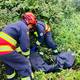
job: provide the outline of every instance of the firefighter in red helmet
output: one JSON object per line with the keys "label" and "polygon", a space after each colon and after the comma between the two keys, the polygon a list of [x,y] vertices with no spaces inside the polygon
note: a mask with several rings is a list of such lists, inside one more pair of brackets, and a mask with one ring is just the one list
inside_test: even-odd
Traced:
{"label": "firefighter in red helmet", "polygon": [[[37,39],[37,40],[33,46],[31,46],[31,53],[33,53],[33,55],[30,56],[30,61],[32,61],[33,58],[34,58],[35,55],[35,58],[34,61],[30,63],[33,65],[33,64],[36,64],[36,58],[38,58],[38,57],[36,57],[36,55],[35,53],[38,50],[38,46],[46,44],[47,47],[48,47],[49,49],[52,49],[52,50],[54,53],[58,53],[58,51],[57,51],[57,46],[56,43],[53,41],[53,39],[52,39],[51,29],[50,26],[44,22],[43,22],[36,19],[36,16],[32,12],[26,12],[25,14],[22,15],[23,20],[30,26],[34,26],[30,30],[31,35],[35,35]],[[41,58],[41,61],[39,60],[39,61],[37,61],[37,63],[41,64],[42,58]],[[50,71],[51,67],[48,66],[48,68]],[[30,41],[33,42],[34,39],[34,36],[33,39]],[[38,65],[34,66],[38,68]],[[38,70],[41,68],[37,69]],[[45,66],[44,64],[43,66]],[[34,61],[35,61],[35,62]],[[33,63],[34,62],[34,63]],[[33,66],[32,66],[33,67]]]}
{"label": "firefighter in red helmet", "polygon": [[55,53],[59,52],[57,50],[57,46],[55,42],[54,42],[52,38],[51,29],[49,25],[44,22],[37,20],[35,15],[31,12],[27,12],[22,15],[22,19],[26,22],[29,27],[32,27],[30,30],[34,32],[32,33],[36,35],[38,40],[36,42],[33,48],[34,49],[35,47],[35,50],[37,46],[43,43],[45,43],[47,47],[52,49],[54,53]]}
{"label": "firefighter in red helmet", "polygon": [[54,53],[55,53],[59,52],[57,50],[57,46],[55,42],[54,42],[52,38],[51,29],[49,25],[44,22],[37,20],[35,15],[31,12],[27,12],[23,14],[22,13],[22,18],[29,27],[31,27],[31,29],[30,30],[34,32],[32,33],[36,35],[38,40],[36,42],[33,48],[31,49],[36,49],[38,45],[45,43],[48,48],[52,49]]}
{"label": "firefighter in red helmet", "polygon": [[36,20],[35,16],[30,12],[26,13],[25,12],[22,16],[22,19],[19,21],[18,22],[7,25],[6,24],[6,28],[5,26],[0,33],[0,61],[2,61],[7,67],[6,74],[7,80],[15,80],[15,73],[16,75],[15,71],[16,72],[21,76],[21,80],[31,80],[32,78],[32,72],[30,62],[28,58],[26,58],[20,54],[18,54],[18,52],[16,50],[17,45],[19,45],[21,49],[24,53],[25,55],[29,55],[30,46],[29,31],[33,26],[31,25],[35,25],[37,23]]}
{"label": "firefighter in red helmet", "polygon": [[25,22],[29,25],[29,24],[36,25],[37,21],[35,15],[31,12],[27,12],[23,14],[22,15],[22,19],[26,21]]}

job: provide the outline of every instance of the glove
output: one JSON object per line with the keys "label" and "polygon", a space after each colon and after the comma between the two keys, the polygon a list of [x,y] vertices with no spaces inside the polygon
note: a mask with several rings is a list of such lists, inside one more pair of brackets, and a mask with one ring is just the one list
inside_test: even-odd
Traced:
{"label": "glove", "polygon": [[58,54],[59,53],[57,49],[53,50],[52,49],[53,54]]}
{"label": "glove", "polygon": [[31,53],[33,53],[37,51],[38,50],[37,45],[34,45],[30,50]]}

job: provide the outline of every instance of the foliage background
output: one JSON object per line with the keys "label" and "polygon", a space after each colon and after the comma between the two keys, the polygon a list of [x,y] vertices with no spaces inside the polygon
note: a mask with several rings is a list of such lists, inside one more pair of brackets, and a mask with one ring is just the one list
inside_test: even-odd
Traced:
{"label": "foliage background", "polygon": [[[74,69],[66,70],[62,70],[61,72],[57,73],[52,73],[46,74],[43,72],[40,71],[38,72],[33,73],[35,74],[35,80],[80,80],[80,69],[79,71],[80,67],[80,0],[0,0],[0,28],[2,28],[6,25],[10,23],[15,22],[19,20],[21,16],[21,14],[27,11],[31,11],[36,15],[38,19],[40,19],[44,18],[47,22],[48,23],[51,25],[53,36],[54,34],[53,38],[58,45],[58,47],[59,51],[65,50],[63,51],[72,50],[76,53],[76,62],[73,68]],[[1,80],[5,80],[3,79],[4,73],[2,76],[1,74],[3,69],[4,69],[3,65],[2,68],[0,70]],[[50,58],[47,55],[46,60]],[[44,47],[43,49],[45,50]]]}

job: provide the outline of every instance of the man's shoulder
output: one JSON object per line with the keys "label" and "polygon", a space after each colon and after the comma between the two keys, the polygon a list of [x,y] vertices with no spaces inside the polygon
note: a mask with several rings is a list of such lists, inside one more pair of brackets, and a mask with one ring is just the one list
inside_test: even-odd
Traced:
{"label": "man's shoulder", "polygon": [[42,21],[38,20],[37,23],[37,25],[41,25],[44,26],[46,24]]}
{"label": "man's shoulder", "polygon": [[44,22],[40,20],[38,20],[37,23],[40,24],[44,24]]}
{"label": "man's shoulder", "polygon": [[26,25],[24,21],[22,20],[20,20],[16,22],[16,24],[25,25]]}
{"label": "man's shoulder", "polygon": [[27,29],[28,28],[26,23],[22,20],[21,20],[17,22],[17,25],[24,29]]}

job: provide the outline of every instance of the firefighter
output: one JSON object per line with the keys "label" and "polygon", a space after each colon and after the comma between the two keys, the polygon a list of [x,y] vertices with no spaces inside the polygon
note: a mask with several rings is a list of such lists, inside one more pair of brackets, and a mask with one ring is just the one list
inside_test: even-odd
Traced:
{"label": "firefighter", "polygon": [[0,33],[0,60],[7,66],[7,70],[5,71],[7,75],[6,74],[7,80],[16,80],[14,79],[16,74],[15,71],[21,76],[21,80],[31,80],[33,76],[32,77],[32,72],[30,63],[29,59],[25,57],[20,54],[18,54],[18,52],[16,50],[17,45],[20,46],[21,50],[26,54],[24,55],[29,55],[30,49],[29,50],[30,45],[29,34],[29,30],[33,27],[32,25],[36,24],[36,20],[34,15],[29,13],[27,16],[27,12],[25,17],[24,15],[23,17],[24,13],[22,16],[22,19],[19,21],[15,23],[7,25]]}
{"label": "firefighter", "polygon": [[[41,21],[37,20],[36,26],[35,24],[34,27],[31,29],[30,30],[31,35],[35,35],[35,36],[37,39],[37,41],[36,41],[34,46],[31,46],[31,48],[33,51],[39,49],[37,47],[41,45],[46,45],[47,48],[52,49],[53,54],[54,53],[58,53],[57,46],[57,45],[52,38],[52,36],[51,29],[49,25],[44,22],[46,21]],[[32,12],[32,14],[33,14],[33,13]]]}
{"label": "firefighter", "polygon": [[[58,52],[56,43],[53,41],[51,31],[50,26],[44,22],[36,20],[38,21],[35,22],[37,23],[31,26],[35,26],[34,27],[30,29],[30,33],[33,33],[31,34],[36,36],[36,38],[38,38],[34,46],[32,46],[31,50],[30,59],[29,57],[32,66],[34,70],[38,71],[41,70],[45,72],[45,73],[58,71],[64,68],[68,68],[72,67],[73,64],[75,59],[73,55],[73,52],[68,52],[70,51],[64,52],[60,52],[62,53],[57,54]],[[46,63],[40,55],[38,51],[37,53],[37,49],[39,49],[36,47],[42,45],[40,44],[44,45],[44,42],[48,48],[52,49],[53,53],[55,53],[54,58],[54,60],[55,64],[49,65]],[[29,15],[29,13],[34,14],[30,12],[29,11],[27,15]],[[33,39],[31,40],[33,43],[34,36]],[[23,15],[26,16],[26,14]]]}
{"label": "firefighter", "polygon": [[[31,49],[30,62],[31,60],[32,67],[36,67],[35,70],[42,70],[46,72],[48,72],[52,70],[53,69],[53,65],[48,65],[39,55],[39,54],[34,53],[37,52],[38,48],[36,47],[40,46],[40,45],[45,43],[47,46],[47,47],[52,49],[54,53],[55,53],[59,52],[57,50],[57,46],[53,40],[52,37],[51,30],[49,25],[44,23],[45,22],[39,21],[37,20],[35,15],[31,12],[27,12],[21,16],[23,17],[21,18],[25,19],[26,16],[31,14],[35,16],[36,22],[37,23],[33,25],[32,23],[32,26],[35,26],[30,29],[30,33],[31,35],[35,35],[35,36],[37,39],[37,40],[34,45],[30,47]],[[47,68],[45,69],[47,70],[43,70],[43,67]],[[33,38],[31,41],[32,43],[34,38],[34,36]],[[37,63],[36,61],[37,59]],[[46,64],[43,64],[44,63]],[[37,64],[39,65],[36,65]]]}

